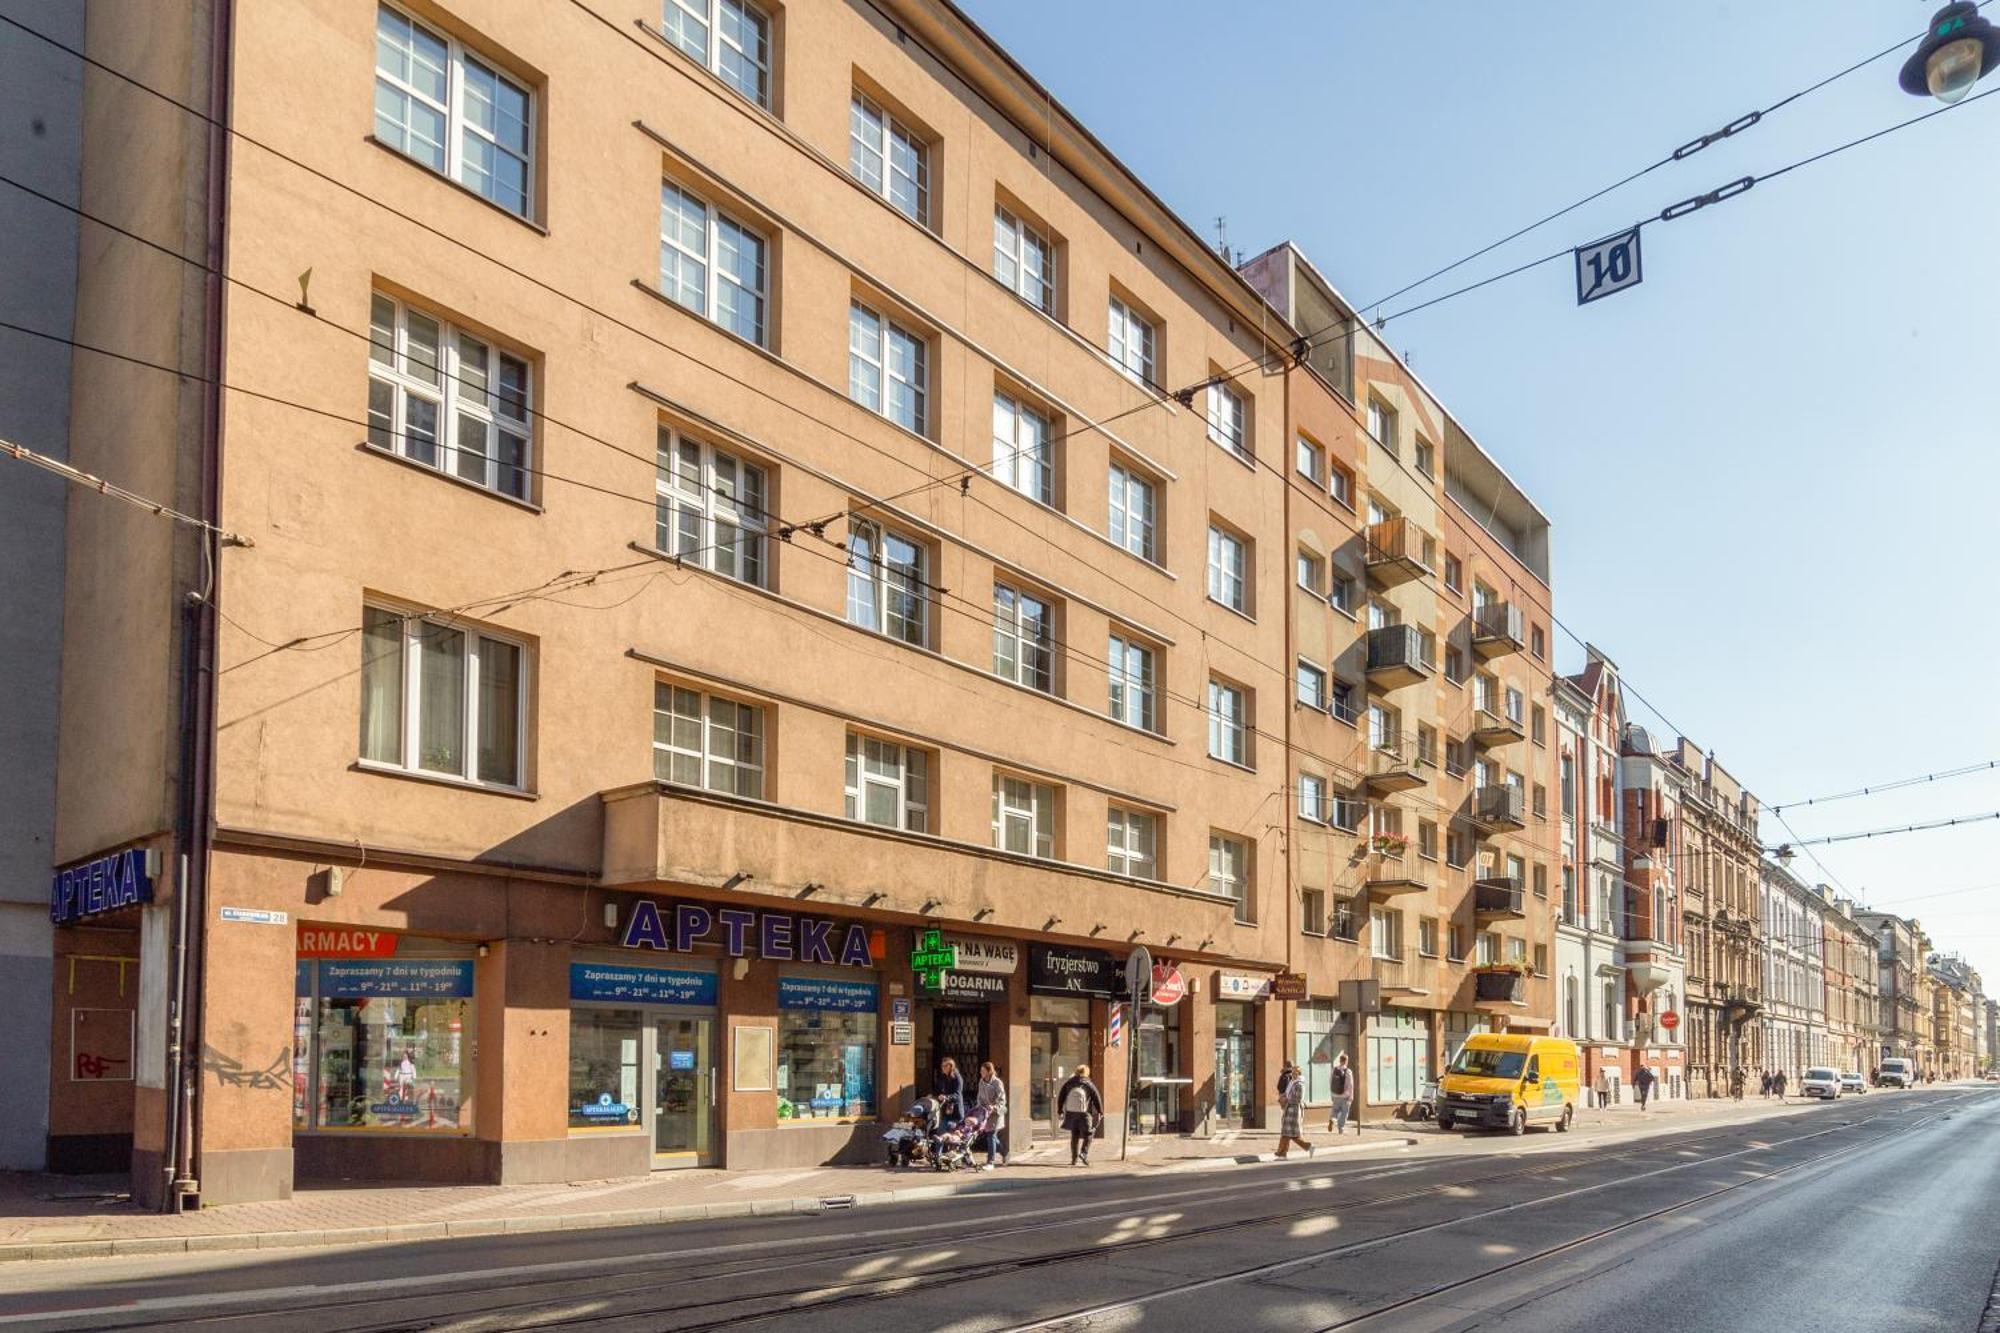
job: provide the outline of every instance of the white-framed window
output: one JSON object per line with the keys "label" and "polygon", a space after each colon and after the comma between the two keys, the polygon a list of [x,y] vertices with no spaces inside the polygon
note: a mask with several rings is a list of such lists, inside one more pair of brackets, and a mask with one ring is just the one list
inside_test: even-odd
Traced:
{"label": "white-framed window", "polygon": [[1053,616],[1048,602],[997,581],[994,587],[994,672],[1008,680],[1045,693],[1052,692]]}
{"label": "white-framed window", "polygon": [[1433,918],[1424,917],[1418,919],[1418,952],[1425,957],[1436,957],[1438,953],[1438,922]]}
{"label": "white-framed window", "polygon": [[656,548],[721,575],[761,587],[769,586],[766,554],[768,478],[764,468],[661,425],[656,444]]}
{"label": "white-framed window", "polygon": [[919,435],[926,433],[928,421],[928,348],[923,338],[856,301],[850,303],[850,398]]}
{"label": "white-framed window", "polygon": [[512,789],[524,786],[523,758],[529,694],[527,646],[519,640],[411,611],[367,604],[364,608],[361,684],[361,759],[368,763]]}
{"label": "white-framed window", "polygon": [[1317,555],[1301,548],[1297,553],[1297,582],[1299,587],[1318,595],[1321,588],[1325,562]]}
{"label": "white-framed window", "polygon": [[510,212],[525,218],[529,213],[533,164],[533,98],[528,89],[450,39],[387,5],[378,6],[376,55],[375,137],[384,144],[448,177]]}
{"label": "white-framed window", "polygon": [[1109,494],[1108,535],[1113,543],[1146,560],[1157,562],[1156,518],[1157,512],[1156,488],[1151,480],[1113,461],[1109,467]]}
{"label": "white-framed window", "polygon": [[1358,833],[1367,815],[1367,803],[1357,797],[1336,795],[1333,799],[1331,811],[1328,821],[1331,826],[1349,833]]}
{"label": "white-framed window", "polygon": [[1321,668],[1301,658],[1297,663],[1297,698],[1298,702],[1316,710],[1325,711],[1328,705],[1327,692],[1327,673]]}
{"label": "white-framed window", "polygon": [[1417,470],[1426,477],[1435,477],[1435,448],[1426,440],[1419,438],[1414,443],[1414,463]]}
{"label": "white-framed window", "polygon": [[1301,932],[1313,935],[1324,935],[1327,929],[1326,912],[1326,897],[1323,890],[1307,888],[1300,891],[1301,909]]}
{"label": "white-framed window", "polygon": [[1507,718],[1518,725],[1525,723],[1525,697],[1519,689],[1509,686],[1505,692],[1505,705]]}
{"label": "white-framed window", "polygon": [[1249,881],[1249,852],[1247,844],[1242,840],[1225,834],[1211,832],[1209,849],[1209,891],[1234,903],[1236,921],[1247,924],[1254,920]]}
{"label": "white-framed window", "polygon": [[1296,441],[1296,470],[1317,485],[1322,482],[1324,462],[1324,453],[1319,445],[1301,434]]}
{"label": "white-framed window", "polygon": [[770,107],[770,20],[764,12],[742,0],[664,0],[663,30],[669,41],[757,105]]}
{"label": "white-framed window", "polygon": [[1299,818],[1316,823],[1325,822],[1330,816],[1326,780],[1318,775],[1301,773],[1299,777],[1298,806]]}
{"label": "white-framed window", "polygon": [[1478,965],[1487,966],[1500,962],[1500,937],[1494,932],[1480,932],[1476,938],[1475,961]]}
{"label": "white-framed window", "polygon": [[1329,493],[1334,500],[1351,509],[1354,504],[1354,477],[1351,471],[1336,461],[1329,461]]}
{"label": "white-framed window", "polygon": [[1337,720],[1352,726],[1359,720],[1360,710],[1357,700],[1361,692],[1354,684],[1335,676],[1330,685],[1329,713]]}
{"label": "white-framed window", "polygon": [[1055,303],[1055,286],[1053,248],[1045,236],[1003,206],[995,206],[993,277],[1039,310],[1053,315]]}
{"label": "white-framed window", "polygon": [[1393,909],[1378,906],[1370,908],[1370,951],[1373,958],[1390,960],[1399,959],[1402,954],[1402,912]]}
{"label": "white-framed window", "polygon": [[846,738],[845,779],[845,816],[849,819],[903,831],[922,832],[929,831],[930,785],[928,756],[922,750],[849,731]]}
{"label": "white-framed window", "polygon": [[993,779],[992,817],[993,845],[998,849],[1043,859],[1054,856],[1055,790],[1052,786],[995,772]]}
{"label": "white-framed window", "polygon": [[928,152],[926,142],[862,92],[852,94],[850,117],[850,171],[861,183],[920,225],[928,225],[929,213]]}
{"label": "white-framed window", "polygon": [[1371,438],[1392,452],[1396,452],[1396,431],[1397,413],[1379,400],[1371,397],[1367,405],[1366,414],[1367,429]]}
{"label": "white-framed window", "polygon": [[1112,359],[1127,376],[1142,384],[1155,384],[1155,361],[1156,335],[1153,325],[1124,302],[1115,296],[1109,299],[1109,326],[1107,347]]}
{"label": "white-framed window", "polygon": [[368,412],[369,445],[485,488],[520,499],[528,498],[531,469],[531,379],[528,361],[379,292],[371,300]]}
{"label": "white-framed window", "polygon": [[1152,647],[1113,633],[1108,641],[1109,712],[1111,717],[1128,725],[1149,731],[1158,730],[1155,654]]}
{"label": "white-framed window", "polygon": [[1247,611],[1247,549],[1243,540],[1211,523],[1208,535],[1207,583],[1209,598],[1240,612]]}
{"label": "white-framed window", "polygon": [[1207,685],[1208,719],[1208,746],[1211,757],[1240,765],[1247,765],[1249,761],[1247,696],[1243,688],[1211,678]]}
{"label": "white-framed window", "polygon": [[1336,568],[1332,571],[1328,597],[1329,605],[1351,617],[1356,616],[1357,584],[1355,579]]}
{"label": "white-framed window", "polygon": [[923,544],[870,520],[855,517],[849,520],[846,544],[848,553],[848,619],[851,624],[921,647],[929,645],[928,550]]}
{"label": "white-framed window", "polygon": [[995,393],[993,410],[994,461],[991,473],[994,479],[1043,504],[1053,503],[1053,461],[1049,422],[1041,415],[1007,394]]}
{"label": "white-framed window", "polygon": [[1130,877],[1149,880],[1158,880],[1158,861],[1157,857],[1159,820],[1155,814],[1125,809],[1114,805],[1107,809],[1107,868],[1112,872]]}
{"label": "white-framed window", "polygon": [[768,269],[766,238],[672,181],[663,181],[660,257],[662,295],[758,346],[765,346]]}
{"label": "white-framed window", "polygon": [[656,780],[759,800],[764,794],[764,709],[663,681],[655,681],[654,766]]}
{"label": "white-framed window", "polygon": [[1207,401],[1207,433],[1210,440],[1227,449],[1240,458],[1248,459],[1250,455],[1245,435],[1246,417],[1245,399],[1226,384],[1213,383],[1208,386]]}

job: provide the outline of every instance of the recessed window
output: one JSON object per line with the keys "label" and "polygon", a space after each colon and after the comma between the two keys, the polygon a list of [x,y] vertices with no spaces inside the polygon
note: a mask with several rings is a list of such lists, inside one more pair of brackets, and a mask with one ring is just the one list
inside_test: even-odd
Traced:
{"label": "recessed window", "polygon": [[1149,731],[1157,731],[1156,680],[1155,652],[1151,647],[1114,633],[1108,641],[1109,713],[1111,717],[1130,726]]}
{"label": "recessed window", "polygon": [[929,828],[930,785],[928,756],[921,750],[851,732],[846,737],[845,784],[845,814],[848,819],[910,832],[926,832]]}
{"label": "recessed window", "polygon": [[1547,719],[1546,713],[1541,705],[1535,704],[1530,707],[1531,733],[1531,738],[1535,744],[1546,745]]}
{"label": "recessed window", "polygon": [[1046,313],[1054,314],[1055,300],[1053,248],[1046,236],[1002,206],[995,206],[993,275],[1000,282],[1032,305]]}
{"label": "recessed window", "polygon": [[994,585],[994,672],[1005,679],[1045,693],[1052,692],[1053,624],[1052,610],[1047,602],[1002,583]]}
{"label": "recessed window", "polygon": [[1112,542],[1145,560],[1157,563],[1157,504],[1155,483],[1143,476],[1115,462],[1109,465],[1109,495],[1108,534]]}
{"label": "recessed window", "polygon": [[1254,920],[1249,878],[1249,848],[1243,840],[1220,833],[1212,833],[1210,840],[1209,892],[1233,902],[1236,922],[1248,924]]}
{"label": "recessed window", "polygon": [[1545,658],[1546,638],[1543,628],[1538,625],[1532,625],[1530,632],[1530,652],[1538,660]]}
{"label": "recessed window", "polygon": [[1324,452],[1318,444],[1302,435],[1296,439],[1296,468],[1299,473],[1316,484],[1321,484],[1325,460]]}
{"label": "recessed window", "polygon": [[1053,499],[1053,462],[1049,423],[1044,417],[1006,394],[995,393],[993,410],[994,462],[991,473],[994,479],[1044,504],[1051,504]]}
{"label": "recessed window", "polygon": [[1371,907],[1370,912],[1370,951],[1372,957],[1387,960],[1401,959],[1402,954],[1402,912],[1383,907]]}
{"label": "recessed window", "polygon": [[856,301],[850,304],[850,397],[863,406],[920,435],[926,433],[928,421],[927,345],[924,339]]}
{"label": "recessed window", "polygon": [[894,530],[866,519],[850,518],[846,543],[848,554],[848,619],[851,624],[920,647],[928,645],[928,556],[926,546]]}
{"label": "recessed window", "polygon": [[1318,595],[1321,588],[1325,566],[1324,561],[1314,553],[1303,549],[1297,551],[1297,582],[1299,587]]}
{"label": "recessed window", "polygon": [[1354,476],[1351,470],[1334,460],[1329,460],[1329,493],[1333,499],[1350,509],[1354,507]]}
{"label": "recessed window", "polygon": [[1211,678],[1207,688],[1208,718],[1208,750],[1211,757],[1247,767],[1249,761],[1248,706],[1246,692],[1241,687]]}
{"label": "recessed window", "polygon": [[1322,712],[1327,708],[1327,674],[1324,670],[1301,658],[1297,663],[1296,699],[1299,703]]}
{"label": "recessed window", "polygon": [[1209,384],[1207,395],[1207,434],[1211,441],[1227,449],[1240,458],[1249,459],[1250,455],[1246,439],[1246,407],[1244,398],[1224,383]]}
{"label": "recessed window", "polygon": [[1421,955],[1427,957],[1436,957],[1438,953],[1438,922],[1433,918],[1418,918],[1418,950]]}
{"label": "recessed window", "polygon": [[1434,447],[1426,440],[1419,438],[1414,443],[1414,462],[1416,469],[1426,477],[1435,477],[1435,466]]}
{"label": "recessed window", "polygon": [[1332,574],[1328,597],[1329,604],[1349,616],[1355,616],[1358,596],[1356,580],[1335,568]]}
{"label": "recessed window", "polygon": [[761,708],[660,681],[655,689],[654,766],[656,780],[759,800],[764,794],[764,716]]}
{"label": "recessed window", "polygon": [[529,212],[532,152],[533,100],[526,88],[452,41],[386,5],[378,8],[375,137],[386,145],[447,176],[508,211],[525,218]]}
{"label": "recessed window", "polygon": [[993,776],[992,821],[993,846],[1001,850],[1043,859],[1054,856],[1055,790],[1052,786],[997,773]]}
{"label": "recessed window", "polygon": [[371,763],[513,789],[523,785],[522,757],[527,715],[527,647],[518,641],[418,613],[367,605],[364,610],[361,682],[361,759]]}
{"label": "recessed window", "polygon": [[1299,793],[1298,811],[1300,819],[1316,823],[1325,822],[1329,815],[1326,779],[1317,775],[1301,773],[1299,777]]}
{"label": "recessed window", "polygon": [[1326,900],[1324,891],[1317,889],[1302,889],[1300,893],[1301,907],[1301,929],[1304,934],[1321,935],[1326,932]]}
{"label": "recessed window", "polygon": [[1359,721],[1361,709],[1357,701],[1361,693],[1353,683],[1334,677],[1330,687],[1329,713],[1337,720],[1350,726],[1354,725]]}
{"label": "recessed window", "polygon": [[1116,296],[1109,300],[1109,326],[1107,347],[1112,359],[1125,374],[1137,382],[1150,385],[1156,382],[1155,367],[1156,334],[1153,324]]}
{"label": "recessed window", "polygon": [[1463,565],[1460,558],[1448,552],[1444,556],[1443,580],[1446,587],[1453,592],[1463,592]]}
{"label": "recessed window", "polygon": [[1392,454],[1396,452],[1396,435],[1397,413],[1378,399],[1370,398],[1366,412],[1367,431],[1371,438],[1389,450]]}
{"label": "recessed window", "polygon": [[1465,655],[1462,649],[1456,644],[1449,643],[1445,647],[1443,661],[1443,672],[1447,680],[1455,684],[1461,684],[1466,680],[1467,671]]}
{"label": "recessed window", "polygon": [[850,118],[850,171],[861,183],[920,225],[927,224],[929,216],[928,150],[925,141],[867,96],[857,91],[852,96]]}
{"label": "recessed window", "polygon": [[757,105],[770,107],[770,19],[760,10],[740,0],[665,0],[663,29],[668,40]]}
{"label": "recessed window", "polygon": [[527,362],[441,320],[378,293],[371,300],[368,437],[371,446],[508,496],[526,499],[530,469],[530,374]]}
{"label": "recessed window", "polygon": [[1208,597],[1238,612],[1247,612],[1247,548],[1243,540],[1212,524],[1209,529],[1207,575]]}
{"label": "recessed window", "polygon": [[1110,806],[1107,817],[1107,868],[1114,873],[1140,879],[1155,880],[1159,877],[1157,853],[1159,822],[1157,815]]}
{"label": "recessed window", "polygon": [[769,571],[766,557],[768,478],[762,467],[662,426],[658,432],[656,448],[656,549],[721,575],[761,587],[768,586]]}
{"label": "recessed window", "polygon": [[673,182],[662,182],[661,291],[666,297],[760,347],[766,345],[767,243],[763,236]]}

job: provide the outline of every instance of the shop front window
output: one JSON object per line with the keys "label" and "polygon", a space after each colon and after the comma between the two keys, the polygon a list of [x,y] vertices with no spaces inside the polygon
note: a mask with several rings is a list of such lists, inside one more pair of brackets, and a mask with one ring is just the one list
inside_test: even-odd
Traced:
{"label": "shop front window", "polygon": [[777,1067],[778,1119],[783,1120],[863,1120],[876,1115],[875,1079],[879,1025],[877,987],[874,981],[833,980],[814,977],[780,977]]}
{"label": "shop front window", "polygon": [[641,1058],[644,1015],[637,1009],[572,1009],[570,1026],[569,1123],[570,1129],[629,1129],[641,1123]]}
{"label": "shop front window", "polygon": [[1304,1100],[1311,1103],[1331,1103],[1332,1068],[1342,1049],[1341,1040],[1334,1035],[1337,1016],[1332,1004],[1321,1001],[1303,1001],[1298,1004],[1294,1059],[1304,1073],[1306,1084]]}
{"label": "shop front window", "polygon": [[471,1129],[475,1027],[471,960],[400,959],[381,962],[328,961],[301,967],[301,985],[314,988],[310,1064],[314,1077],[312,1129],[463,1133]]}

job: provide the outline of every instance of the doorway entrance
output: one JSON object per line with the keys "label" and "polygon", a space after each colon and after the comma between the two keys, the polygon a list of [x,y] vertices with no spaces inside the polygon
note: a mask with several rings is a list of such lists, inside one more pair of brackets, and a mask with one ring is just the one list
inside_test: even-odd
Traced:
{"label": "doorway entrance", "polygon": [[1255,1010],[1246,1003],[1218,1001],[1216,1006],[1214,1117],[1221,1123],[1247,1123],[1253,1111],[1255,1068]]}
{"label": "doorway entrance", "polygon": [[651,1108],[654,1168],[709,1166],[715,1161],[713,1129],[716,1099],[714,1020],[709,1014],[659,1015],[653,1019],[652,1034],[654,1051]]}
{"label": "doorway entrance", "polygon": [[940,1064],[947,1058],[953,1059],[964,1082],[968,1101],[973,1097],[980,1065],[988,1056],[988,1010],[983,1006],[948,1006],[939,1004],[932,1007],[928,1032],[928,1049],[921,1053],[924,1063],[918,1077],[920,1096],[931,1091]]}

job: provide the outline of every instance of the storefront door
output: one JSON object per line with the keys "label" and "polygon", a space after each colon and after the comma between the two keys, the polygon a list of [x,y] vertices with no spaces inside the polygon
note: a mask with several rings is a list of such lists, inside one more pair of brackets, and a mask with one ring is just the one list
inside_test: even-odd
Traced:
{"label": "storefront door", "polygon": [[940,1065],[947,1058],[953,1059],[964,1082],[968,1099],[973,1096],[981,1063],[987,1059],[987,1010],[983,1008],[946,1007],[941,1005],[933,1008],[928,1069],[920,1072],[920,1091],[928,1091]]}
{"label": "storefront door", "polygon": [[1030,1064],[1030,1117],[1039,1132],[1053,1129],[1055,1116],[1054,1095],[1058,1086],[1089,1058],[1089,1030],[1087,1025],[1036,1023],[1031,1027]]}
{"label": "storefront door", "polygon": [[1248,1004],[1236,1002],[1216,1002],[1215,1073],[1215,1115],[1218,1122],[1245,1122],[1252,1112],[1254,1075],[1254,1008]]}
{"label": "storefront door", "polygon": [[651,1116],[655,1167],[702,1166],[714,1162],[713,1133],[715,1099],[714,1019],[707,1015],[673,1015],[654,1018],[654,1092]]}

